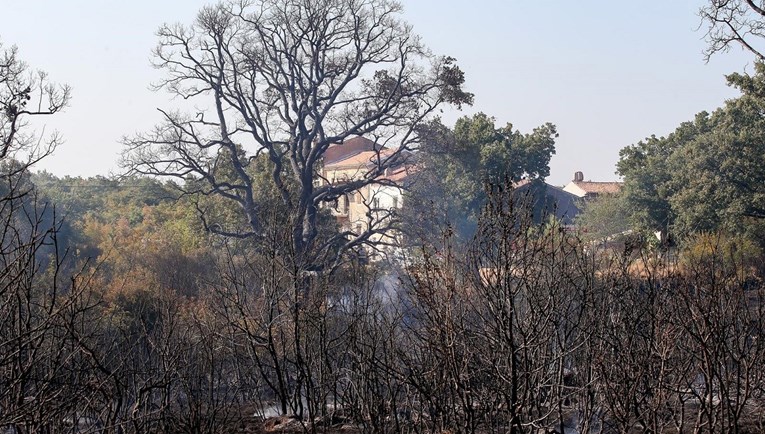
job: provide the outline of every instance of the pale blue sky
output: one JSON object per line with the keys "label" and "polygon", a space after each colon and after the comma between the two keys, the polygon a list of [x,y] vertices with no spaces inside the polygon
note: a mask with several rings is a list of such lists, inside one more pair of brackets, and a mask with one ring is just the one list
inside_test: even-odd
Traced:
{"label": "pale blue sky", "polygon": [[[454,56],[467,75],[467,88],[476,95],[475,105],[459,113],[446,112],[445,119],[450,124],[460,115],[481,111],[495,117],[499,125],[510,122],[524,133],[547,121],[557,124],[560,134],[548,181],[561,186],[579,169],[591,180],[613,180],[619,149],[652,134],[665,135],[700,110],[712,110],[736,94],[725,85],[724,74],[752,69],[750,56],[738,51],[720,55],[705,65],[702,54],[705,45],[696,12],[704,0],[643,0],[639,2],[604,0],[475,0],[471,2],[451,0],[404,0],[405,18],[435,53]],[[200,0],[115,1],[111,0],[0,0],[0,39],[6,45],[17,44],[22,58],[34,67],[46,70],[52,79],[72,85],[74,100],[65,113],[45,120],[47,130],[58,129],[67,142],[39,166],[58,175],[96,175],[116,171],[120,136],[151,128],[158,119],[155,107],[170,106],[167,95],[148,91],[148,85],[160,74],[150,66],[150,52],[156,42],[154,31],[163,22],[190,23],[198,9],[210,1]]]}

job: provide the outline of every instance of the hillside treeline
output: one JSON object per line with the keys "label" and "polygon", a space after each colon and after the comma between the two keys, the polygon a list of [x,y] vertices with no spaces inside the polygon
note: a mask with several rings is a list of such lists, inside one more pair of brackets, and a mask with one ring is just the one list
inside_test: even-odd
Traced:
{"label": "hillside treeline", "polygon": [[269,244],[211,236],[200,227],[193,201],[173,196],[173,186],[146,179],[121,180],[58,178],[43,173],[27,180],[22,194],[3,200],[4,223],[0,296],[0,424],[6,432],[245,432],[251,430],[398,432],[633,432],[759,432],[765,429],[762,410],[765,403],[765,289],[755,270],[721,240],[709,239],[708,248],[674,264],[636,248],[600,251],[553,222],[536,226],[523,202],[502,185],[489,187],[475,236],[467,243],[457,241],[446,226],[437,242],[426,241],[398,267],[349,260],[335,274],[295,274],[276,226]]}

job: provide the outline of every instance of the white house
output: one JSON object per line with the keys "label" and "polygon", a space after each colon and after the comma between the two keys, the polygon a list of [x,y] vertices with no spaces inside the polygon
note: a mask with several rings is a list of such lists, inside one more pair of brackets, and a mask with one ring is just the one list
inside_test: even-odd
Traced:
{"label": "white house", "polygon": [[[341,227],[357,234],[361,234],[371,229],[376,232],[368,239],[379,248],[386,250],[395,249],[400,245],[401,235],[395,226],[394,214],[402,208],[404,200],[403,188],[414,167],[406,162],[406,158],[398,158],[397,163],[386,169],[383,174],[375,178],[373,183],[368,184],[353,192],[339,198],[332,211]],[[380,165],[390,164],[386,159],[393,155],[395,151],[387,149],[364,137],[356,137],[339,144],[330,146],[325,153],[321,176],[327,183],[344,182],[368,178],[370,173]]]}

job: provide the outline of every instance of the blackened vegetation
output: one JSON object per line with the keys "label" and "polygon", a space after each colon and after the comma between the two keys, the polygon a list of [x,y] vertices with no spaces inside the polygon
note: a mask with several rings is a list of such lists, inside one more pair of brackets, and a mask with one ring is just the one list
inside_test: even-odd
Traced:
{"label": "blackened vegetation", "polygon": [[[194,28],[164,26],[156,59],[170,75],[162,85],[182,97],[210,96],[216,113],[189,117],[163,111],[166,123],[152,133],[130,139],[125,161],[134,174],[177,177],[185,194],[176,203],[106,199],[79,223],[66,228],[29,177],[30,166],[50,152],[57,142],[24,135],[24,118],[57,112],[68,103],[68,88],[48,85],[44,75],[29,76],[12,49],[0,57],[0,337],[0,433],[139,433],[324,432],[406,433],[721,432],[765,432],[765,288],[750,259],[723,245],[710,244],[680,263],[638,247],[611,254],[583,241],[554,218],[546,219],[513,192],[510,181],[489,187],[473,240],[462,245],[447,226],[438,240],[423,242],[399,269],[363,263],[355,257],[371,234],[351,236],[322,227],[320,205],[375,181],[395,160],[382,161],[364,180],[314,185],[321,157],[331,143],[371,132],[400,155],[421,144],[415,128],[445,103],[470,103],[471,95],[461,91],[463,77],[450,58],[433,58],[397,18],[398,3],[385,0],[265,1],[259,10],[245,1],[204,9]],[[538,133],[540,172],[546,168],[555,131],[550,125]],[[79,244],[63,244],[60,238],[65,227]],[[159,185],[149,182],[133,191],[149,192]]]}
{"label": "blackened vegetation", "polygon": [[[763,286],[758,277],[718,251],[681,266],[640,252],[630,257],[596,250],[554,221],[536,224],[533,210],[505,184],[490,186],[475,238],[464,247],[447,230],[438,245],[425,245],[398,276],[383,275],[371,266],[349,263],[332,275],[295,276],[280,254],[281,241],[291,228],[274,229],[265,243],[253,248],[241,240],[216,243],[205,272],[195,274],[198,287],[193,296],[183,295],[178,285],[159,279],[140,296],[116,301],[103,291],[115,277],[103,277],[108,259],[71,279],[58,273],[64,260],[55,254],[56,224],[43,226],[19,205],[3,222],[7,236],[3,245],[0,366],[0,424],[6,432],[178,432],[215,433],[267,431],[308,432],[564,432],[761,432],[764,385]],[[310,291],[295,291],[296,285],[310,285]]]}

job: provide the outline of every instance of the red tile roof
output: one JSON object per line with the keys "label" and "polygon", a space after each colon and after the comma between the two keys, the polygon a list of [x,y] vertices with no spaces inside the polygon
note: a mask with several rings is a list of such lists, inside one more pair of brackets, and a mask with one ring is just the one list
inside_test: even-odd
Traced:
{"label": "red tile roof", "polygon": [[599,194],[616,194],[620,191],[622,184],[621,182],[604,182],[582,181],[572,181],[575,185],[583,190],[588,194],[592,193]]}
{"label": "red tile roof", "polygon": [[333,161],[324,165],[325,169],[330,169],[334,170],[343,169],[365,168],[374,166],[385,162],[387,158],[391,156],[394,152],[394,150],[384,149],[379,151],[364,151],[353,154],[344,158]]}
{"label": "red tile roof", "polygon": [[358,154],[362,152],[378,150],[381,149],[381,146],[370,140],[360,136],[343,141],[343,143],[330,145],[325,151],[323,156],[325,165],[330,165]]}
{"label": "red tile roof", "polygon": [[[390,166],[385,170],[385,174],[379,176],[377,180],[386,180],[398,183],[403,181],[414,172],[414,166],[406,161],[411,154],[405,151],[402,153],[397,150],[385,148],[363,137],[356,137],[343,143],[330,146],[324,154],[324,170],[339,170],[356,169],[360,171],[367,171],[380,164]],[[392,156],[392,160],[386,161]]]}
{"label": "red tile roof", "polygon": [[403,181],[412,173],[416,170],[416,166],[409,166],[404,164],[397,167],[388,169],[385,174],[378,178],[394,182],[399,183]]}

